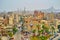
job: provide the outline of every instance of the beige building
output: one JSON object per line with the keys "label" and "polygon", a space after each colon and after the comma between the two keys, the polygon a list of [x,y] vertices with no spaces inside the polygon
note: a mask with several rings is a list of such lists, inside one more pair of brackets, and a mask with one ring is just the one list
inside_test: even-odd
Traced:
{"label": "beige building", "polygon": [[14,15],[12,14],[13,15],[9,15],[9,24],[12,25],[14,24]]}
{"label": "beige building", "polygon": [[3,19],[4,21],[3,17],[0,17],[0,25],[4,24],[3,23]]}
{"label": "beige building", "polygon": [[2,36],[1,40],[9,40],[8,37],[4,36]]}
{"label": "beige building", "polygon": [[14,23],[19,23],[20,18],[19,14],[14,14]]}

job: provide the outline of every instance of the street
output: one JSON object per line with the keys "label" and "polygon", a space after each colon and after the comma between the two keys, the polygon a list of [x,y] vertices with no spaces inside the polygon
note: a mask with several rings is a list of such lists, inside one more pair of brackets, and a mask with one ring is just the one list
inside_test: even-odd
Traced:
{"label": "street", "polygon": [[60,39],[60,33],[58,33],[58,36],[52,40],[56,40]]}

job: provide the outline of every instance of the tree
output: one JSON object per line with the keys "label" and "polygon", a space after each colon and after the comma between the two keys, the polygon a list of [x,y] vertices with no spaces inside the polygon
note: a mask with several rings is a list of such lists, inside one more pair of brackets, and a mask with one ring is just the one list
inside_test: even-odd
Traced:
{"label": "tree", "polygon": [[38,23],[36,26],[38,29],[39,32],[40,25]]}
{"label": "tree", "polygon": [[38,32],[38,35],[39,37],[42,32],[40,29]]}
{"label": "tree", "polygon": [[58,25],[58,30],[60,27],[60,25]]}
{"label": "tree", "polygon": [[44,29],[44,25],[42,25],[43,30]]}
{"label": "tree", "polygon": [[46,29],[45,32],[48,33],[49,33],[49,29]]}
{"label": "tree", "polygon": [[40,39],[42,40],[46,40],[48,39],[44,36],[41,36]]}
{"label": "tree", "polygon": [[18,30],[16,27],[13,27],[13,34],[15,34]]}
{"label": "tree", "polygon": [[53,35],[55,31],[55,30],[54,26],[51,26],[52,32]]}
{"label": "tree", "polygon": [[13,35],[13,33],[12,32],[8,32],[8,34],[11,38]]}
{"label": "tree", "polygon": [[58,25],[58,29],[60,33],[60,25]]}
{"label": "tree", "polygon": [[49,29],[44,23],[42,26],[43,30],[47,33],[49,33]]}
{"label": "tree", "polygon": [[35,34],[36,30],[31,31],[33,32],[33,36],[35,36]]}

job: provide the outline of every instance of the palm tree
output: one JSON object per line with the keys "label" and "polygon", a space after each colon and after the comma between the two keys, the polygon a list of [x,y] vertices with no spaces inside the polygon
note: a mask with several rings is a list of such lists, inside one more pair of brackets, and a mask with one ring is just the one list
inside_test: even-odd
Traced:
{"label": "palm tree", "polygon": [[35,36],[35,34],[36,30],[31,31],[33,32],[33,36]]}
{"label": "palm tree", "polygon": [[58,29],[60,33],[60,25],[58,25]]}
{"label": "palm tree", "polygon": [[44,36],[39,37],[42,39],[40,40],[46,40],[48,39]]}
{"label": "palm tree", "polygon": [[40,25],[38,23],[36,26],[38,30],[38,37],[40,34]]}
{"label": "palm tree", "polygon": [[38,28],[38,32],[40,28],[40,25],[38,24],[35,26]]}
{"label": "palm tree", "polygon": [[38,36],[40,36],[40,35],[43,31],[44,30],[39,30],[38,32]]}
{"label": "palm tree", "polygon": [[52,31],[52,34],[54,34],[55,30],[54,26],[51,27]]}
{"label": "palm tree", "polygon": [[13,30],[13,34],[15,34],[18,30],[14,25]]}
{"label": "palm tree", "polygon": [[10,38],[11,37],[13,36],[13,33],[11,32],[7,32]]}
{"label": "palm tree", "polygon": [[44,30],[42,28],[41,32],[43,36],[43,34]]}
{"label": "palm tree", "polygon": [[44,21],[42,24],[42,27],[45,31],[46,27]]}

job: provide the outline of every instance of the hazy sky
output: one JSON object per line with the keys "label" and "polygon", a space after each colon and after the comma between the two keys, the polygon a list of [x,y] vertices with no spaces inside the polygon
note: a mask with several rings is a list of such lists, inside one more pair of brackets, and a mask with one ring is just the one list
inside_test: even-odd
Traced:
{"label": "hazy sky", "polygon": [[52,6],[57,9],[60,9],[60,0],[0,0],[0,11],[5,11],[3,10],[10,11],[11,11],[19,9],[23,10],[25,6],[26,10],[34,10],[38,9],[36,10],[42,9],[46,9],[52,7]]}

